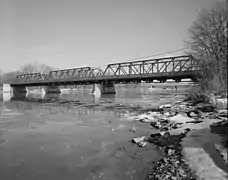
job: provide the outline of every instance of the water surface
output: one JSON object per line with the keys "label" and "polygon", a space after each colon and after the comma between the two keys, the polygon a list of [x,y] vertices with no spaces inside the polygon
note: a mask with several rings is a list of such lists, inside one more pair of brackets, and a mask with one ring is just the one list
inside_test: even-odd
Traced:
{"label": "water surface", "polygon": [[[148,89],[147,85],[123,85],[117,87],[117,94],[98,97],[91,95],[89,89],[62,93],[63,94],[50,94],[46,95],[29,93],[23,95],[10,97],[8,101],[0,102],[0,180],[91,180],[95,179],[110,180],[135,180],[144,179],[148,171],[151,167],[151,161],[158,159],[161,155],[159,151],[152,145],[140,148],[130,142],[133,137],[144,135],[149,135],[153,130],[148,124],[144,124],[130,120],[125,115],[139,113],[146,109],[154,108],[161,104],[174,102],[182,97],[186,89],[184,88],[179,89],[176,93],[171,89],[156,88]],[[129,131],[134,128],[136,131]]]}

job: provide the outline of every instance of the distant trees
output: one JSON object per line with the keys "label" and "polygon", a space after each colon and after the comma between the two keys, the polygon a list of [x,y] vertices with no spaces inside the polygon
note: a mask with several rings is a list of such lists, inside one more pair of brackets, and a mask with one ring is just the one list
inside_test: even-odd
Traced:
{"label": "distant trees", "polygon": [[35,62],[34,63],[30,63],[21,68],[21,69],[20,71],[24,73],[33,73],[38,72],[44,74],[49,73],[49,71],[56,69],[43,64],[39,64]]}
{"label": "distant trees", "polygon": [[21,73],[18,71],[12,71],[14,72],[10,72],[2,74],[2,83],[9,83],[14,82],[17,75]]}
{"label": "distant trees", "polygon": [[34,63],[30,63],[26,65],[17,71],[14,71],[2,74],[2,82],[5,83],[9,83],[14,82],[17,75],[21,74],[38,73],[46,74],[50,72],[49,71],[56,69],[43,64]]}
{"label": "distant trees", "polygon": [[202,10],[199,14],[198,18],[189,29],[190,37],[191,38],[187,41],[187,45],[189,45],[191,50],[190,53],[196,58],[200,60],[200,65],[203,69],[201,72],[203,78],[200,80],[201,90],[204,92],[217,94],[221,90],[227,89],[227,28],[227,22],[228,18],[227,13],[227,1],[222,1],[224,2],[219,2],[214,5],[212,9],[208,10]]}

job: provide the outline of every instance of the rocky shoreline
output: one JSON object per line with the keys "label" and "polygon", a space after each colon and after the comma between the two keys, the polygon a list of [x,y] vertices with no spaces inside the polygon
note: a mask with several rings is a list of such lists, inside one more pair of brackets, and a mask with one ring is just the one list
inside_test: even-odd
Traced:
{"label": "rocky shoreline", "polygon": [[193,170],[186,161],[183,155],[182,139],[186,137],[187,133],[193,130],[193,129],[204,128],[205,124],[212,126],[227,126],[227,109],[223,110],[217,110],[212,104],[208,103],[201,103],[195,104],[191,102],[179,102],[173,105],[170,104],[162,105],[156,110],[140,114],[137,116],[129,117],[136,121],[139,121],[143,123],[148,123],[153,129],[158,131],[149,136],[145,136],[133,138],[132,142],[143,148],[145,146],[149,143],[151,143],[159,147],[160,150],[162,150],[165,156],[157,162],[153,162],[154,166],[152,170],[145,179],[148,180],[164,180],[168,179],[175,180],[193,180],[202,179],[197,176],[197,172],[193,171]]}
{"label": "rocky shoreline", "polygon": [[156,137],[149,138],[148,141],[155,144],[161,148],[165,155],[166,156],[159,161],[158,162],[154,162],[155,166],[152,171],[146,178],[146,180],[168,180],[170,179],[175,180],[180,180],[178,179],[185,180],[196,180],[197,178],[195,174],[189,167],[185,162],[184,157],[183,159],[182,152],[181,141],[185,136],[188,131],[188,129],[187,128],[185,132],[178,135],[171,135],[167,133],[166,136]]}

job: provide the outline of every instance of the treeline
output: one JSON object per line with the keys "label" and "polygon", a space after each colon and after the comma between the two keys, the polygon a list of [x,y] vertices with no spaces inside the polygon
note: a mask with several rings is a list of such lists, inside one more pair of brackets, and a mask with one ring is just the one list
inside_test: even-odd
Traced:
{"label": "treeline", "polygon": [[15,71],[4,73],[1,74],[0,84],[7,83],[5,84],[10,83],[11,83],[15,82],[16,78],[16,76],[22,74],[37,73],[41,73],[45,74],[50,72],[48,71],[54,70],[57,68],[53,68],[43,64],[40,64],[35,62],[33,63],[28,64],[16,71]]}

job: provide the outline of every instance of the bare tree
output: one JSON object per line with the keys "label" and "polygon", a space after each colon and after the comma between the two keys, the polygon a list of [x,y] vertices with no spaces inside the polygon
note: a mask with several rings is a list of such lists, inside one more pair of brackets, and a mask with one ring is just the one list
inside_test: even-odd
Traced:
{"label": "bare tree", "polygon": [[223,89],[227,89],[227,1],[217,2],[219,3],[214,4],[213,8],[209,10],[203,10],[199,13],[198,18],[189,29],[190,39],[186,42],[190,47],[190,53],[196,58],[200,60],[199,63],[203,70],[201,72],[202,76],[201,83],[203,90],[210,90],[213,92]]}

